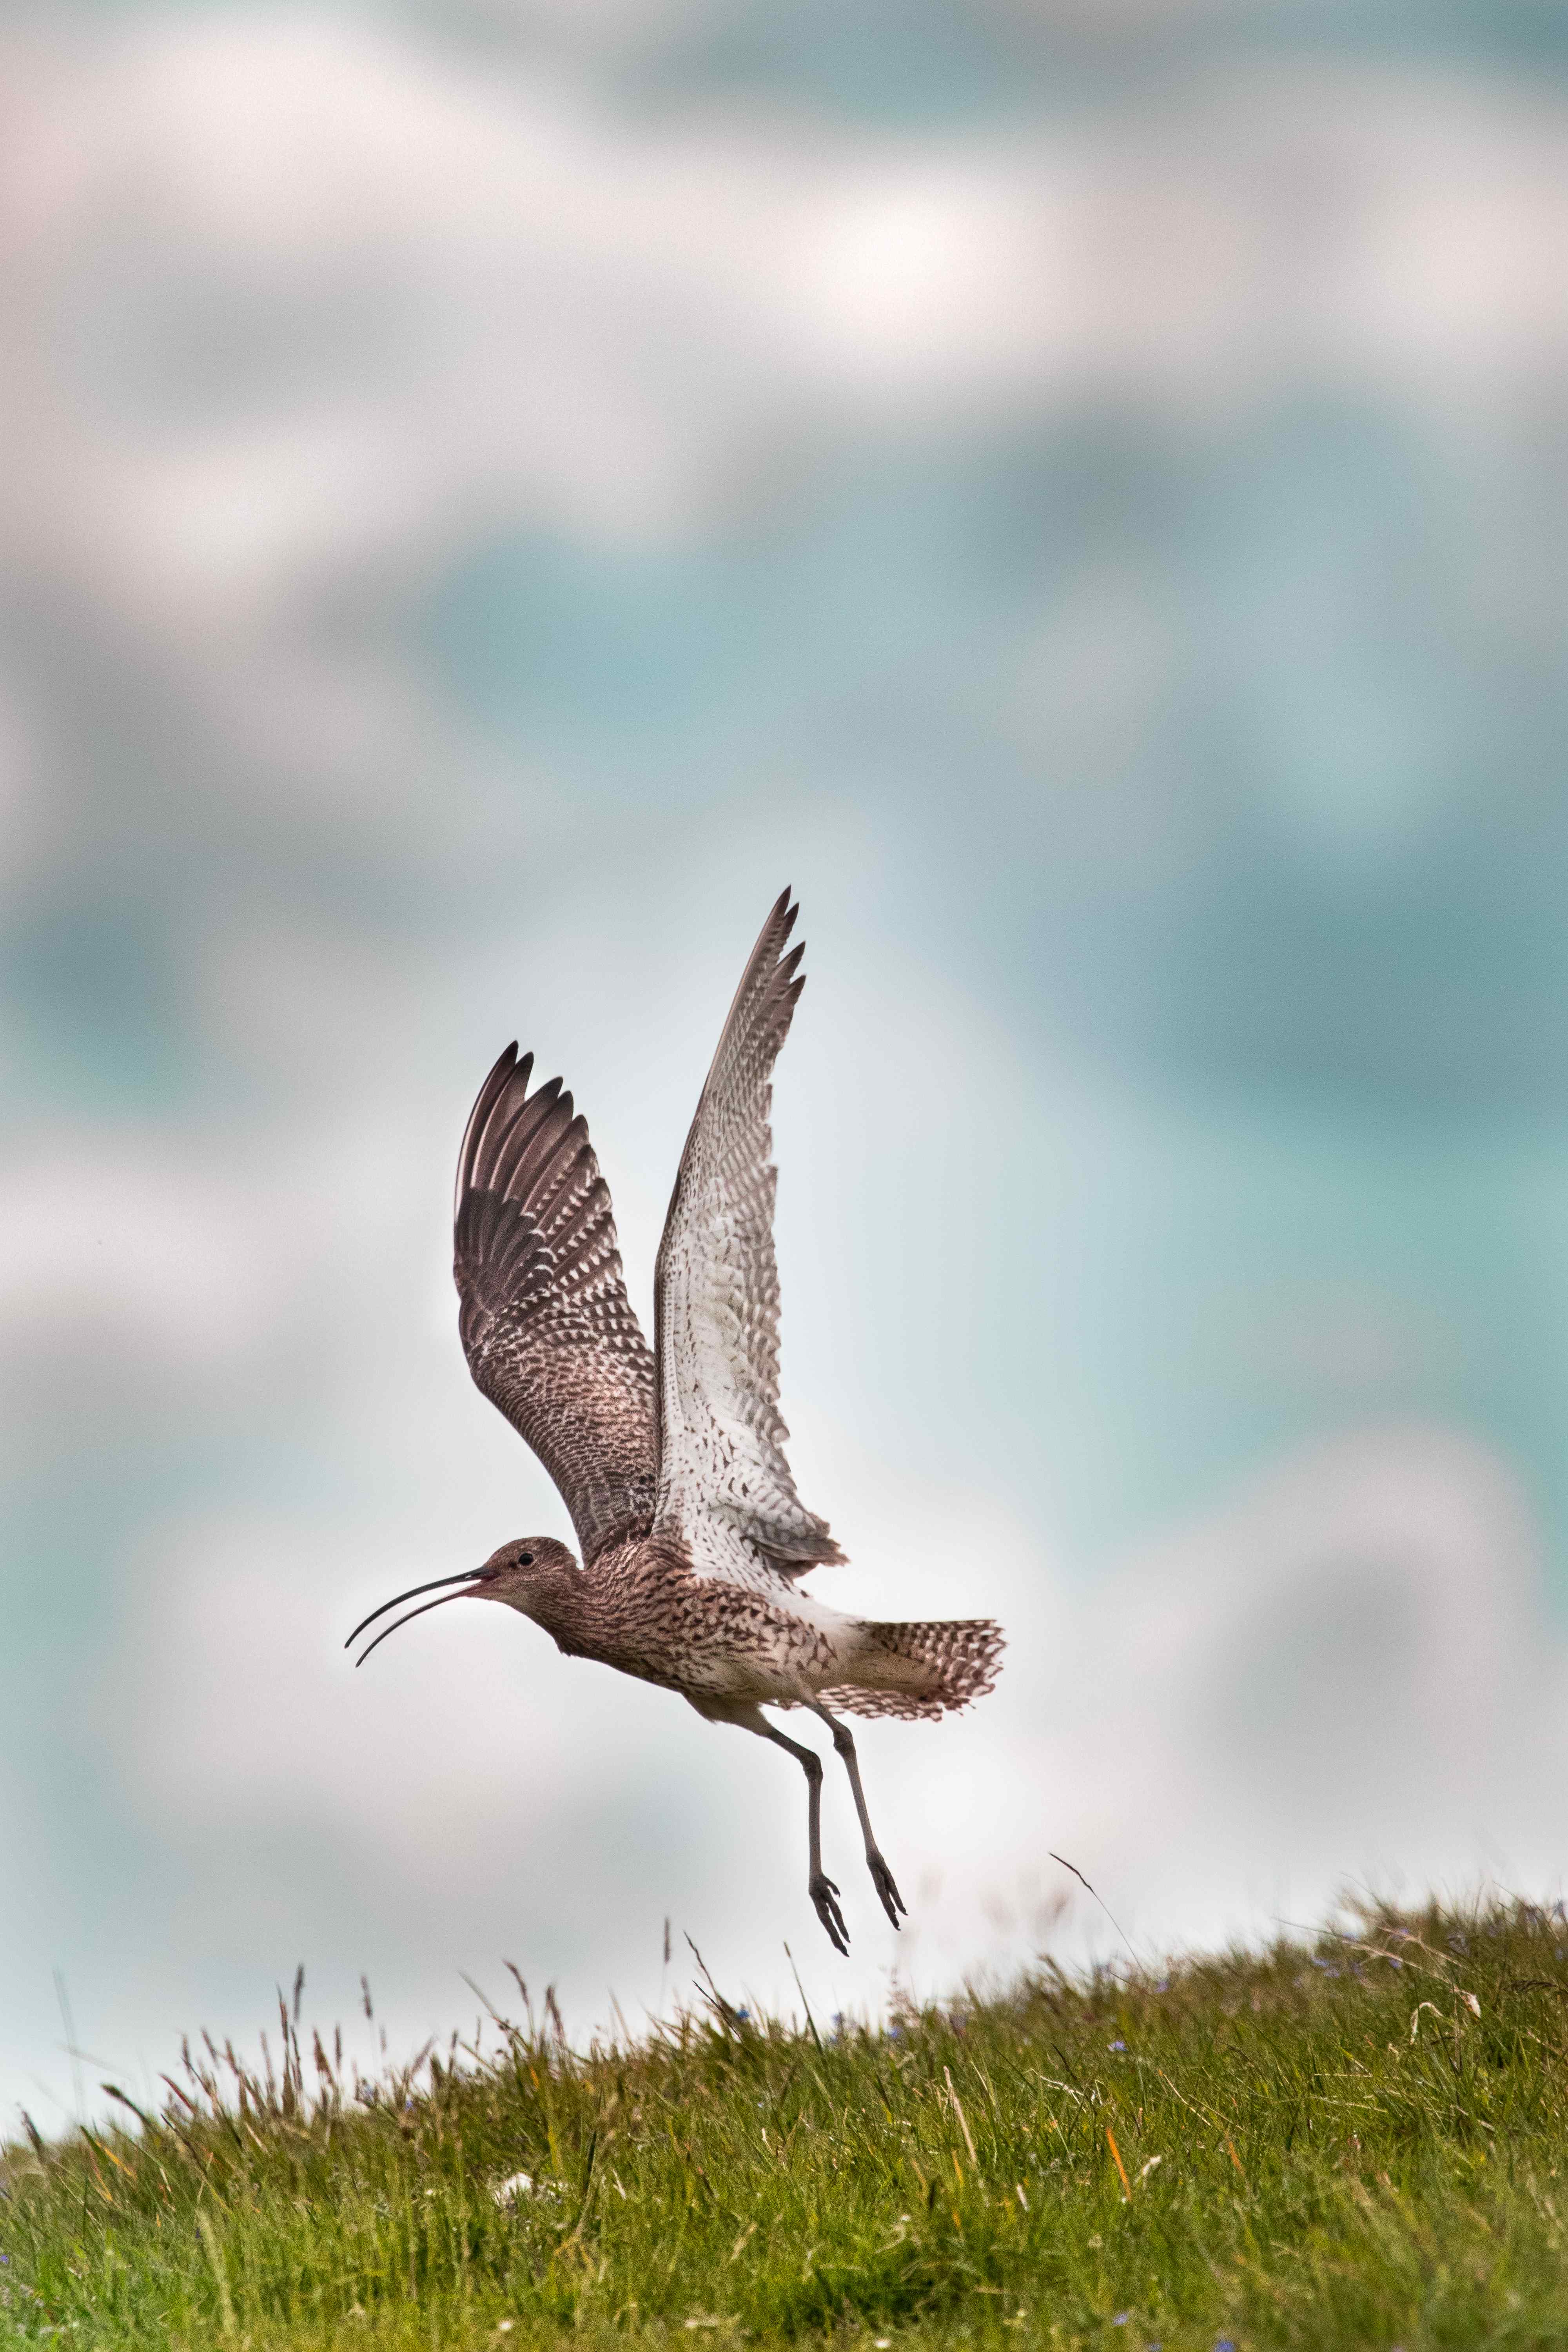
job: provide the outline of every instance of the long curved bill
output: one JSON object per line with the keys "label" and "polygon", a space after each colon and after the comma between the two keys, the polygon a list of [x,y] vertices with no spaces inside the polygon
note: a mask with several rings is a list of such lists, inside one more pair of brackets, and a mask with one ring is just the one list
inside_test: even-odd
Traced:
{"label": "long curved bill", "polygon": [[[343,1644],[346,1649],[378,1618],[420,1593],[459,1584],[470,1591],[477,1589],[486,1576],[486,1570],[475,1570],[437,1580],[408,1589],[369,1613],[355,1628]],[[354,1664],[362,1665],[374,1649],[394,1631],[431,1609],[442,1605],[441,1600],[427,1602],[384,1629],[369,1645]],[[465,1592],[443,1593],[443,1601],[466,1597]]]}

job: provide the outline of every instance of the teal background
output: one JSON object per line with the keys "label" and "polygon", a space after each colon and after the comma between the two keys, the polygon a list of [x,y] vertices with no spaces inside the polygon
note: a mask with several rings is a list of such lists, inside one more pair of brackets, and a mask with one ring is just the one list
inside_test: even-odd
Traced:
{"label": "teal background", "polygon": [[[365,1969],[400,2044],[458,2021],[507,1952],[588,2026],[679,1992],[659,1957],[668,1914],[728,1981],[787,2000],[786,1937],[827,2011],[1095,1934],[1047,1853],[1071,1853],[1148,1948],[1297,1916],[1343,1882],[1557,1885],[1568,1674],[1568,791],[1563,782],[1568,411],[1563,20],[1545,7],[1331,7],[502,0],[465,7],[24,11],[5,29],[0,599],[0,1267],[7,1631],[0,1659],[2,2095],[58,2126],[102,2077],[153,2076],[186,2027],[247,2032],[301,1958],[320,2015],[350,2017]],[[526,1627],[446,1613],[352,1676],[336,1645],[376,1599],[563,1518],[542,1476],[464,1381],[447,1272],[449,1165],[478,1079],[514,1033],[577,1089],[611,1181],[639,1304],[687,1118],[744,951],[784,880],[802,893],[812,982],[778,1083],[786,1398],[801,1486],[855,1560],[823,1597],[884,1614],[995,1610],[1014,1641],[997,1698],[941,1732],[879,1727],[863,1742],[875,1813],[916,1906],[900,1961],[857,1874],[848,1808],[831,1817],[857,1957],[815,1948],[795,1781],[669,1702],[559,1662]]]}

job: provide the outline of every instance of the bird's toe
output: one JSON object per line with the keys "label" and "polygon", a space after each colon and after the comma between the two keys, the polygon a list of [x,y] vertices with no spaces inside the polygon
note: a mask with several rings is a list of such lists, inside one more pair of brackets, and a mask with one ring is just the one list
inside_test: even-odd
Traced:
{"label": "bird's toe", "polygon": [[867,1858],[875,1887],[886,1913],[895,1928],[900,1926],[900,1914],[907,1913],[907,1907],[889,1866],[879,1852],[873,1850]]}
{"label": "bird's toe", "polygon": [[847,1931],[839,1904],[837,1886],[824,1875],[818,1874],[810,1881],[809,1892],[819,1919],[834,1946],[842,1954],[847,1956],[848,1951]]}

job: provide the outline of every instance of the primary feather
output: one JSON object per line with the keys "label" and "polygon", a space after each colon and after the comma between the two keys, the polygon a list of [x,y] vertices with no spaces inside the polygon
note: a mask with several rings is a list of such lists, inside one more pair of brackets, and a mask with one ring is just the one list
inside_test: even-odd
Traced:
{"label": "primary feather", "polygon": [[568,1506],[586,1562],[616,1542],[648,1530],[654,1507],[657,1470],[654,1361],[626,1293],[609,1194],[582,1118],[557,1078],[528,1093],[532,1055],[518,1059],[515,1043],[499,1058],[476,1102],[459,1154],[455,1213],[454,1272],[460,1300],[460,1334],[473,1380],[537,1454]]}
{"label": "primary feather", "polygon": [[804,983],[801,945],[784,950],[797,911],[785,890],[771,910],[736,992],[688,1136],[659,1249],[655,1279],[659,1467],[654,1530],[684,1540],[696,1573],[777,1592],[816,1564],[843,1558],[825,1522],[801,1504],[783,1447],[788,1433],[779,1411],[779,1285],[773,1231],[776,1173],[771,1156],[771,1076]]}

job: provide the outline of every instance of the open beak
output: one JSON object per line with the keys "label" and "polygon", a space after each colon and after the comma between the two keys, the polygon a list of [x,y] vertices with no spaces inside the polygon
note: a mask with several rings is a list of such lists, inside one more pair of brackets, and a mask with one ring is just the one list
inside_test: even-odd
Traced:
{"label": "open beak", "polygon": [[492,1571],[482,1569],[436,1580],[410,1589],[382,1604],[357,1625],[345,1643],[345,1649],[377,1618],[419,1593],[447,1586],[462,1585],[465,1591],[443,1592],[440,1600],[428,1601],[383,1630],[355,1662],[356,1667],[363,1664],[373,1650],[394,1631],[445,1602],[478,1594]]}

